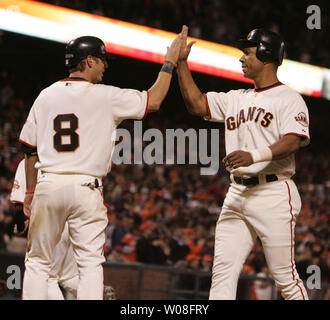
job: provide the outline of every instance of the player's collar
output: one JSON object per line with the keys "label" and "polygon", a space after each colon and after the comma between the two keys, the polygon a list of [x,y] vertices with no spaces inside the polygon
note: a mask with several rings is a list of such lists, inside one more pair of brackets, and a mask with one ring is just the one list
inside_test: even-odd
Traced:
{"label": "player's collar", "polygon": [[259,92],[267,90],[281,85],[283,84],[279,81],[275,83],[269,86],[268,86],[261,88],[257,88],[253,89],[256,91],[254,92]]}
{"label": "player's collar", "polygon": [[87,81],[86,79],[79,77],[68,77],[66,78],[59,81]]}

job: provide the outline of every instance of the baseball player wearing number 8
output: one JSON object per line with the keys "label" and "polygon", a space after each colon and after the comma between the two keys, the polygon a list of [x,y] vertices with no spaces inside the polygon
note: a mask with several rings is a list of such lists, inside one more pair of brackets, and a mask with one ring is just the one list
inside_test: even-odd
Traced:
{"label": "baseball player wearing number 8", "polygon": [[243,265],[254,244],[257,237],[261,240],[269,270],[284,299],[308,299],[306,290],[296,271],[294,259],[294,233],[295,223],[301,207],[301,201],[296,185],[291,179],[295,172],[294,154],[300,147],[309,144],[308,110],[304,101],[300,95],[280,82],[277,77],[277,68],[283,62],[284,42],[278,34],[262,29],[256,29],[250,32],[246,39],[239,40],[237,46],[244,52],[240,59],[245,77],[254,80],[254,89],[234,90],[227,92],[210,92],[203,94],[196,85],[189,70],[187,59],[194,41],[187,44],[188,27],[183,26],[183,43],[178,62],[178,73],[180,88],[189,112],[203,117],[207,120],[225,123],[225,133],[226,157],[222,160],[230,174],[231,184],[223,204],[221,213],[216,226],[215,243],[215,252],[210,293],[209,299],[235,299],[238,279]]}
{"label": "baseball player wearing number 8", "polygon": [[[72,40],[66,47],[65,63],[70,73],[69,77],[55,83],[42,91],[34,103],[20,135],[20,140],[25,147],[27,192],[24,201],[24,212],[30,219],[23,289],[23,299],[47,299],[47,286],[54,249],[60,238],[67,221],[69,234],[78,268],[79,276],[77,292],[77,299],[103,299],[103,273],[102,264],[105,260],[103,252],[103,246],[105,242],[105,229],[108,222],[101,189],[102,179],[111,169],[111,159],[114,148],[116,127],[125,119],[143,119],[147,113],[158,110],[169,89],[173,68],[177,61],[182,41],[181,33],[172,43],[167,51],[164,64],[153,86],[147,92],[99,84],[108,65],[105,45],[99,38],[86,36]],[[43,173],[37,181],[37,169]]]}

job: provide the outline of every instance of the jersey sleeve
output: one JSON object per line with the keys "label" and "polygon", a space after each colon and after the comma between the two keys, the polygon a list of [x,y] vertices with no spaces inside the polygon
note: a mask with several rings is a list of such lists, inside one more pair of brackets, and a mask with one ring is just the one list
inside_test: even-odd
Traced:
{"label": "jersey sleeve", "polygon": [[142,119],[146,116],[148,109],[149,96],[149,92],[145,91],[140,91],[132,89],[123,89],[115,87],[112,87],[112,90],[110,90],[110,98],[109,96],[113,116],[115,121],[121,121],[127,119]]}
{"label": "jersey sleeve", "polygon": [[25,171],[25,162],[23,159],[19,164],[17,168],[10,197],[10,201],[16,203],[24,203],[25,194],[26,190]]}
{"label": "jersey sleeve", "polygon": [[36,114],[35,109],[37,101],[36,99],[36,101],[30,110],[29,114],[25,123],[22,129],[19,137],[19,141],[25,145],[32,148],[37,148],[37,129]]}
{"label": "jersey sleeve", "polygon": [[225,122],[226,112],[227,111],[230,98],[229,96],[230,96],[231,91],[227,93],[221,92],[209,92],[204,95],[205,96],[208,115],[203,118],[206,120],[217,122]]}
{"label": "jersey sleeve", "polygon": [[301,137],[301,147],[306,146],[310,143],[309,128],[309,115],[307,107],[303,98],[298,94],[293,101],[288,104],[284,105],[283,109],[281,110],[280,119],[280,133],[281,137],[288,135],[295,135]]}

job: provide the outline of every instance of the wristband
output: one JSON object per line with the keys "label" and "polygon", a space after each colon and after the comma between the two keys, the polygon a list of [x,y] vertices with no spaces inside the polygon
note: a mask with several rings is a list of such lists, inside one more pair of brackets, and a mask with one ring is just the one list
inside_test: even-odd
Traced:
{"label": "wristband", "polygon": [[35,190],[28,190],[24,193],[27,194],[33,194]]}
{"label": "wristband", "polygon": [[265,148],[257,149],[250,151],[249,152],[251,155],[254,163],[266,161],[271,161],[273,157],[273,155],[271,149],[268,147]]}
{"label": "wristband", "polygon": [[160,71],[162,72],[166,72],[172,75],[173,69],[174,69],[174,65],[173,63],[169,61],[165,61]]}

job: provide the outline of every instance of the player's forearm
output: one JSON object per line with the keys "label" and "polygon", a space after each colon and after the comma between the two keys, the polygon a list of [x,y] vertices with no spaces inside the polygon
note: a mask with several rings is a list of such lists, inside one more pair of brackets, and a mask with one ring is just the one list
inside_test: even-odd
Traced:
{"label": "player's forearm", "polygon": [[189,113],[196,115],[203,116],[207,115],[207,111],[205,99],[202,93],[197,86],[194,81],[191,73],[188,66],[187,61],[180,61],[177,67],[179,84],[180,88],[184,101]]}
{"label": "player's forearm", "polygon": [[26,183],[26,187],[27,191],[29,191],[34,190],[37,183],[37,174],[38,172],[36,168],[35,169],[35,165],[38,160],[38,156],[36,155],[29,155],[25,154],[25,163]]}
{"label": "player's forearm", "polygon": [[285,136],[280,140],[269,147],[272,152],[272,159],[275,160],[279,160],[287,157],[293,153],[297,152],[299,150],[300,144],[300,137],[293,135],[288,135],[286,136]]}
{"label": "player's forearm", "polygon": [[155,82],[152,87],[148,90],[149,94],[149,98],[148,111],[151,112],[158,111],[160,107],[160,106],[168,92],[172,76],[170,73],[161,71],[162,72],[159,72],[158,76]]}
{"label": "player's forearm", "polygon": [[151,112],[159,110],[160,106],[164,99],[168,91],[172,77],[172,73],[174,69],[174,66],[177,62],[180,50],[182,43],[182,37],[181,32],[173,41],[170,47],[168,47],[166,55],[164,64],[161,69],[155,82],[152,87],[148,90],[149,94],[148,112]]}
{"label": "player's forearm", "polygon": [[[252,159],[252,163],[256,163],[265,161],[278,160],[285,158],[289,156],[299,150],[300,144],[300,137],[293,135],[287,135],[277,142],[267,147],[256,149],[249,151]],[[228,156],[224,158],[224,162],[229,161],[237,160],[232,156]],[[240,165],[250,165],[249,161],[243,163],[239,162]]]}

